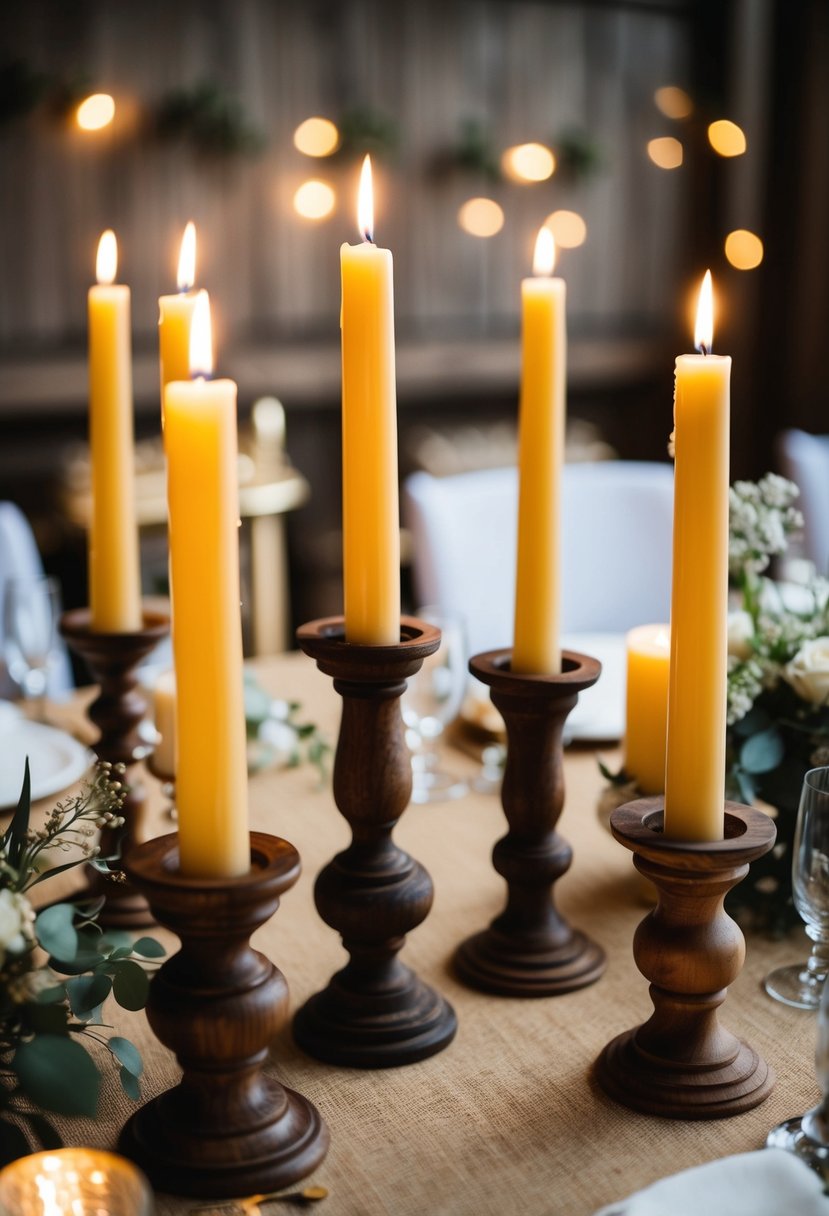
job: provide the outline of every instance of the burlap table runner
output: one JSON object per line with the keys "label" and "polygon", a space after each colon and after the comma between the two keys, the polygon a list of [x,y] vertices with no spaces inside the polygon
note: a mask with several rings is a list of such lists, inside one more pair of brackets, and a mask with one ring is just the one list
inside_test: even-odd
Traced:
{"label": "burlap table runner", "polygon": [[[435,883],[434,911],[407,941],[403,957],[451,1000],[459,1016],[458,1038],[442,1055],[406,1068],[369,1072],[333,1068],[307,1059],[293,1046],[287,1026],[273,1046],[274,1067],[282,1080],[315,1101],[330,1125],[331,1153],[309,1181],[325,1184],[331,1194],[318,1208],[325,1216],[530,1215],[581,1216],[666,1174],[724,1155],[760,1147],[771,1125],[814,1104],[814,1016],[773,1003],[760,990],[761,977],[773,966],[807,957],[805,934],[778,944],[750,938],[746,967],[728,996],[724,1021],[765,1055],[778,1073],[778,1085],[766,1105],[740,1117],[706,1124],[646,1118],[616,1106],[592,1085],[587,1073],[605,1041],[649,1014],[647,983],[636,970],[631,951],[632,932],[644,913],[629,855],[599,824],[595,807],[601,782],[592,748],[566,753],[567,798],[560,828],[574,848],[574,864],[559,886],[561,910],[605,947],[610,962],[603,980],[580,993],[533,1001],[488,997],[461,988],[447,969],[452,950],[465,935],[486,925],[502,904],[503,884],[489,864],[491,845],[505,829],[499,799],[475,793],[454,802],[408,808],[395,837],[427,866]],[[288,977],[294,1007],[322,985],[345,959],[337,938],[317,917],[311,891],[316,872],[347,840],[347,828],[333,805],[330,787],[320,791],[313,768],[304,766],[256,775],[251,782],[252,827],[286,836],[301,851],[304,874],[256,941]],[[321,724],[335,741],[340,704],[329,683],[304,656],[292,655],[258,664],[259,678],[274,695],[303,701],[303,717]],[[145,1059],[144,1093],[150,1097],[176,1080],[175,1063],[149,1032],[143,1016],[114,1011],[115,1027],[137,1043]],[[133,1106],[113,1085],[105,1094],[99,1121],[62,1122],[67,1144],[112,1147]],[[158,1216],[180,1216],[199,1205],[159,1194]],[[474,776],[476,761],[453,750],[445,761],[460,774]],[[157,931],[170,948],[175,939]]]}

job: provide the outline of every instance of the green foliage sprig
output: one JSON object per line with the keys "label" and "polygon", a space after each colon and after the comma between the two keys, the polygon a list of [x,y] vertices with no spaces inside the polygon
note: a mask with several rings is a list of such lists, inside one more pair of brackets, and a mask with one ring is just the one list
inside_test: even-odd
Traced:
{"label": "green foliage sprig", "polygon": [[[40,829],[30,827],[31,793],[28,759],[20,799],[11,823],[0,840],[0,1166],[40,1146],[47,1149],[61,1146],[61,1136],[46,1112],[68,1116],[96,1116],[102,1079],[95,1056],[104,1051],[126,1094],[137,1100],[143,1065],[138,1051],[128,1039],[109,1033],[113,1028],[103,1020],[102,1006],[110,994],[121,1008],[132,1011],[144,1007],[149,984],[146,963],[164,957],[165,950],[152,938],[133,939],[122,931],[102,930],[95,920],[104,899],[78,904],[56,903],[36,914],[26,895],[33,887],[70,868],[90,861],[107,874],[113,858],[102,858],[93,840],[98,828],[116,828],[124,822],[120,814],[125,792],[120,781],[122,767],[101,763],[79,793],[56,805]],[[48,863],[58,854],[71,854],[68,860],[49,867]]]}

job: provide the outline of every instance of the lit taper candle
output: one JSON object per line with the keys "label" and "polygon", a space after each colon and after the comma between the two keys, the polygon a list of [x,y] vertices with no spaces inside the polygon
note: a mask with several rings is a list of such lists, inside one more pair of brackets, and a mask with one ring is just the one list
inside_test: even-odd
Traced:
{"label": "lit taper candle", "polygon": [[199,293],[194,289],[196,274],[196,230],[193,222],[189,221],[185,227],[181,243],[177,274],[177,293],[159,297],[159,347],[162,400],[166,384],[174,380],[185,381],[190,377],[190,330],[194,308]]}
{"label": "lit taper candle", "polygon": [[239,511],[237,465],[236,383],[229,380],[210,380],[212,357],[209,300],[206,291],[199,295],[193,317],[190,358],[194,379],[165,386],[165,445],[167,457],[172,626],[175,673],[176,800],[182,873],[195,877],[227,877],[245,873],[250,866],[239,559]]}
{"label": "lit taper candle", "polygon": [[132,382],[129,286],[115,283],[117,268],[117,244],[114,232],[107,230],[99,240],[96,270],[97,284],[88,290],[89,385],[89,426],[92,504],[89,532],[89,594],[92,629],[102,632],[136,631],[142,625],[139,548],[135,503]]}
{"label": "lit taper candle", "polygon": [[373,201],[370,159],[364,159],[359,189],[358,216],[361,245],[341,245],[342,305],[342,399],[344,587],[346,641],[367,644],[394,644],[400,641],[400,568],[396,401],[392,253],[373,244]]}
{"label": "lit taper candle", "polygon": [[560,508],[566,420],[566,292],[564,279],[551,277],[555,262],[555,242],[550,230],[542,226],[536,242],[532,276],[522,281],[521,382],[519,417],[519,488],[515,618],[512,670],[522,673],[553,674],[561,671],[560,630],[560,563],[561,531]]}
{"label": "lit taper candle", "polygon": [[700,841],[723,839],[727,671],[729,444],[730,385],[731,357],[712,355],[713,323],[713,297],[710,271],[705,275],[700,292],[695,339],[698,354],[677,357],[674,406],[675,486],[670,670],[664,831],[672,838]]}

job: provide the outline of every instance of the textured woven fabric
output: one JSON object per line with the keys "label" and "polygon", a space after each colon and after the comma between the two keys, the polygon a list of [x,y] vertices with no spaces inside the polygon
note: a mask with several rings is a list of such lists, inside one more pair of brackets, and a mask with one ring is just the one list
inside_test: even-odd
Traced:
{"label": "textured woven fabric", "polygon": [[[631,952],[633,930],[645,912],[629,852],[615,843],[596,818],[596,799],[602,784],[593,750],[583,749],[566,755],[567,796],[559,829],[575,850],[572,868],[559,884],[559,905],[572,922],[605,946],[609,961],[606,975],[590,989],[556,998],[524,1001],[487,996],[464,989],[448,971],[449,958],[460,940],[487,924],[503,905],[503,882],[490,867],[490,849],[506,826],[497,796],[472,794],[456,801],[408,808],[396,832],[396,840],[427,867],[435,883],[435,903],[428,920],[409,936],[402,957],[452,1001],[460,1020],[457,1038],[444,1053],[410,1067],[370,1072],[335,1068],[307,1059],[293,1046],[288,1025],[273,1044],[272,1065],[279,1078],[317,1103],[331,1129],[331,1152],[309,1181],[325,1185],[331,1194],[318,1208],[326,1216],[466,1216],[583,1216],[664,1176],[718,1157],[759,1148],[770,1126],[815,1104],[814,1016],[773,1003],[760,990],[760,980],[772,966],[806,957],[806,935],[779,944],[751,938],[745,968],[728,995],[722,1021],[764,1055],[777,1072],[779,1083],[761,1108],[729,1120],[704,1123],[650,1119],[613,1104],[588,1079],[593,1059],[612,1036],[640,1022],[651,1011],[646,982],[636,969]],[[294,1008],[324,984],[345,959],[337,936],[320,921],[313,906],[312,889],[315,873],[349,838],[329,789],[319,790],[314,770],[305,766],[257,775],[251,781],[252,827],[287,837],[300,850],[304,868],[301,879],[255,942],[287,976]],[[335,740],[340,705],[329,681],[303,656],[293,655],[259,664],[259,677],[274,695],[303,701],[303,719],[317,721]],[[176,1081],[176,1063],[148,1030],[144,1016],[112,1011],[117,1031],[136,1041],[145,1058],[144,1096],[153,1096]],[[134,1106],[113,1087],[106,1092],[99,1121],[62,1122],[67,1143],[111,1147]],[[159,1195],[157,1216],[176,1216],[196,1209],[197,1203]],[[476,761],[449,749],[444,761],[461,775],[474,776]],[[174,948],[173,937],[159,929],[157,936]]]}

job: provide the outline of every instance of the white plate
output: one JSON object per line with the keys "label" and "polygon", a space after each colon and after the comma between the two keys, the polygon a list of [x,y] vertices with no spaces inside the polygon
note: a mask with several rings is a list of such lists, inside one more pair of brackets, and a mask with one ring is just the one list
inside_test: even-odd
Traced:
{"label": "white plate", "polygon": [[600,661],[602,665],[602,673],[596,685],[580,694],[577,706],[568,717],[565,729],[567,740],[606,741],[621,739],[624,733],[625,723],[626,651],[625,634],[597,633],[593,634],[567,634],[562,639],[562,648],[585,654]]}
{"label": "white plate", "polygon": [[30,721],[22,717],[12,720],[4,715],[2,732],[0,736],[0,811],[16,808],[22,786],[26,755],[29,759],[32,801],[62,792],[84,775],[94,760],[92,753],[71,736],[55,728]]}

